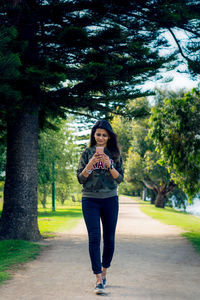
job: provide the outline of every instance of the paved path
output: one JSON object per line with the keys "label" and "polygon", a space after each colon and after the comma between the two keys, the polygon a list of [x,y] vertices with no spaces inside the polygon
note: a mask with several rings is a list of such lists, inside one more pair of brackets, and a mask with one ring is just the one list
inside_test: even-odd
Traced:
{"label": "paved path", "polygon": [[[162,224],[141,212],[138,203],[125,197],[120,197],[120,211],[116,239],[116,249],[113,261],[107,277],[108,281],[107,292],[106,298],[116,300],[120,299],[143,300],[192,300],[200,300],[200,255],[197,255],[190,243],[184,238],[180,236],[181,230],[174,226]],[[47,241],[50,245],[49,249],[44,251],[37,260],[26,264],[14,274],[13,279],[0,286],[0,300],[72,300],[76,299],[93,300],[101,296],[93,295],[93,290],[95,279],[90,269],[90,263],[88,254],[87,235],[83,219],[76,228],[69,232],[61,234],[55,239]]]}

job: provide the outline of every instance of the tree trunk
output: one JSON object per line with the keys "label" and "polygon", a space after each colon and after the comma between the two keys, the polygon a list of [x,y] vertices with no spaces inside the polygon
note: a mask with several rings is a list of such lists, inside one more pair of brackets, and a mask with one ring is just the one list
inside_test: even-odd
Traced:
{"label": "tree trunk", "polygon": [[156,195],[155,191],[150,189],[151,199],[151,204],[155,204]]}
{"label": "tree trunk", "polygon": [[37,240],[42,239],[38,228],[37,217],[37,158],[38,136],[38,109],[37,105],[31,104],[27,104],[15,118],[10,118],[7,125],[7,152],[6,173],[6,177],[4,191],[4,202],[2,215],[0,225],[0,239],[17,239],[37,241]]}
{"label": "tree trunk", "polygon": [[147,188],[145,187],[143,187],[142,198],[143,201],[146,201],[147,193]]}
{"label": "tree trunk", "polygon": [[41,203],[44,209],[45,208],[46,208],[47,194],[47,189],[45,184],[43,187],[43,193],[42,197],[43,197],[41,201]]}
{"label": "tree trunk", "polygon": [[166,195],[165,194],[158,191],[158,193],[156,197],[155,204],[156,207],[164,208],[165,202],[165,197]]}

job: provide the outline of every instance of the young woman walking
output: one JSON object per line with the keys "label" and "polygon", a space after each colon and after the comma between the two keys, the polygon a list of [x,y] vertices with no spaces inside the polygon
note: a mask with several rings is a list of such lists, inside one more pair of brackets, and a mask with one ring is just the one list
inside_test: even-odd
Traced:
{"label": "young woman walking", "polygon": [[[77,176],[80,184],[83,184],[82,205],[82,210],[88,233],[89,241],[89,251],[93,273],[96,275],[96,284],[94,292],[97,294],[101,294],[105,293],[106,277],[107,268],[110,266],[114,251],[115,233],[118,215],[118,201],[117,186],[123,179],[123,173],[122,160],[117,141],[117,137],[109,123],[105,120],[99,120],[94,126],[91,131],[89,147],[82,153],[77,172]],[[101,219],[103,230],[103,249],[102,262],[101,259],[100,248],[101,232],[100,221]]]}

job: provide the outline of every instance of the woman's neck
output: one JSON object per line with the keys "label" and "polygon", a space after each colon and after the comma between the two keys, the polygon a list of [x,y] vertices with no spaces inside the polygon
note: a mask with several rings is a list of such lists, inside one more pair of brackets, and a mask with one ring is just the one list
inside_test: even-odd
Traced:
{"label": "woman's neck", "polygon": [[95,147],[102,147],[106,148],[107,146],[107,144],[104,145],[100,144],[102,145],[96,144]]}

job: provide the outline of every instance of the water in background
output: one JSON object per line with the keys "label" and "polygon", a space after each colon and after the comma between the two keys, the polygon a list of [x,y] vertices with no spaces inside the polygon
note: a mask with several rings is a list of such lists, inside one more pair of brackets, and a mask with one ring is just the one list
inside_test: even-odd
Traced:
{"label": "water in background", "polygon": [[[198,216],[200,217],[200,197],[198,197],[194,198],[193,203],[193,204],[188,203],[188,201],[186,200],[184,201],[184,205],[183,205],[180,207],[176,207],[176,198],[173,194],[173,196],[169,198],[170,201],[173,208],[179,211],[183,211],[193,215]],[[150,201],[151,199],[152,198],[146,197],[146,201]],[[184,206],[185,204],[185,208]]]}
{"label": "water in background", "polygon": [[184,211],[188,213],[193,215],[198,216],[200,217],[200,198],[196,197],[195,199],[194,197],[193,204],[189,204],[187,200],[185,200],[185,208],[184,208],[183,204],[181,208],[178,208],[175,206],[176,200],[175,196],[173,195],[174,196],[170,197],[171,202],[173,206],[173,208],[179,211]]}
{"label": "water in background", "polygon": [[196,215],[200,217],[200,200],[199,198],[195,198],[192,205],[189,204],[186,208],[186,212],[190,213],[191,214]]}

